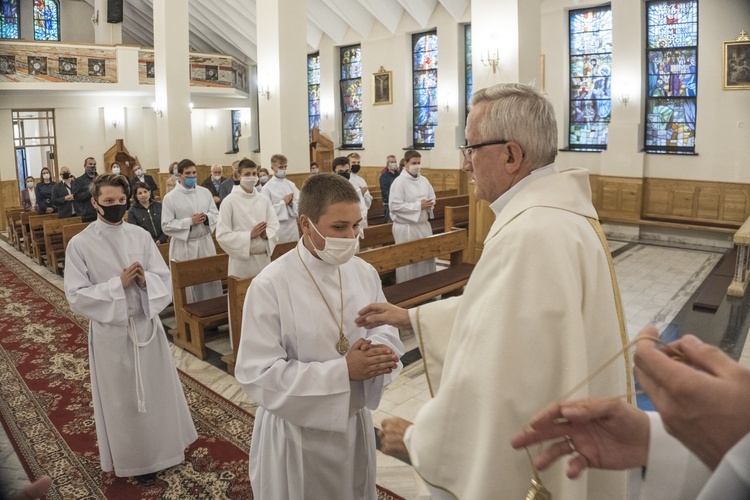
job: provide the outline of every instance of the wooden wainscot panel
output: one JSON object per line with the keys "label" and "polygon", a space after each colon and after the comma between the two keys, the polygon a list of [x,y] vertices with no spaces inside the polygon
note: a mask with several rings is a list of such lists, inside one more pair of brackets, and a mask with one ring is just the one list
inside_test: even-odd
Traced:
{"label": "wooden wainscot panel", "polygon": [[4,230],[6,225],[5,214],[5,208],[18,207],[21,205],[20,200],[20,194],[19,185],[17,180],[8,180],[6,181],[0,181],[0,213],[3,214],[0,218],[0,228]]}
{"label": "wooden wainscot panel", "polygon": [[636,221],[640,220],[642,197],[642,178],[617,177],[611,176],[591,176],[592,198],[595,207],[600,217],[606,219],[624,221]]}
{"label": "wooden wainscot panel", "polygon": [[742,190],[729,188],[724,192],[724,196],[722,202],[722,218],[727,221],[736,223],[741,225],[748,218],[750,211],[750,207],[748,203],[748,196],[747,192]]}
{"label": "wooden wainscot panel", "polygon": [[719,221],[721,218],[721,190],[714,187],[707,187],[697,189],[697,201],[696,214],[699,219],[705,219]]}

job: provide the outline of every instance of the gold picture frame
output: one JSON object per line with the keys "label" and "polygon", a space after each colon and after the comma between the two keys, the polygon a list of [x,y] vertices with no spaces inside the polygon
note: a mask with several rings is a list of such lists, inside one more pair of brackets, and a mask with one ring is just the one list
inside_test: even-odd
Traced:
{"label": "gold picture frame", "polygon": [[723,70],[724,72],[723,85],[724,90],[750,90],[750,40],[742,40],[740,41],[731,41],[723,43]]}
{"label": "gold picture frame", "polygon": [[392,71],[387,71],[381,66],[378,72],[372,74],[373,100],[373,105],[385,105],[393,103],[393,92]]}

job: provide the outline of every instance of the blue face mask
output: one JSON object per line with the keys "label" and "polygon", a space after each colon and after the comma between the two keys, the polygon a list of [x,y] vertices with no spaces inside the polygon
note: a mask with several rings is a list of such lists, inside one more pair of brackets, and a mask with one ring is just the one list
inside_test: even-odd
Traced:
{"label": "blue face mask", "polygon": [[193,188],[196,186],[197,178],[195,177],[185,177],[184,180],[185,187],[189,188]]}

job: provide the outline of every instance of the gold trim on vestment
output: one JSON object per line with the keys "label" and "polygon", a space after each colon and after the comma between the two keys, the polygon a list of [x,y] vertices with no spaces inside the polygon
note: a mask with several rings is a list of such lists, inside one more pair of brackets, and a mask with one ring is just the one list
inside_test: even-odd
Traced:
{"label": "gold trim on vestment", "polygon": [[434,395],[427,365],[426,354],[423,337],[421,329],[421,324],[419,318],[420,313],[420,309],[418,306],[415,310],[415,317],[417,328],[417,334],[420,348],[422,355],[422,359],[424,366],[426,378],[430,394],[434,399]]}

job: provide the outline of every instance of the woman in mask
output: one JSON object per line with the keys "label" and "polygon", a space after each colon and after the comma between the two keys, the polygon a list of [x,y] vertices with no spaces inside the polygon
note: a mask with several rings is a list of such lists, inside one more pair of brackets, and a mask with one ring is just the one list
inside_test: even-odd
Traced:
{"label": "woman in mask", "polygon": [[24,212],[36,212],[38,207],[37,206],[36,194],[34,189],[35,181],[32,176],[28,176],[25,180],[25,188],[21,192],[21,198],[22,208]]}
{"label": "woman in mask", "polygon": [[179,177],[178,162],[174,162],[170,165],[169,170],[172,174],[166,181],[166,191],[165,195],[171,191],[177,185]]}
{"label": "woman in mask", "polygon": [[257,186],[256,187],[257,191],[260,192],[268,181],[270,176],[269,177],[269,173],[268,169],[264,168],[260,168],[258,169],[259,177],[259,182]]}
{"label": "woman in mask", "polygon": [[35,191],[37,206],[37,213],[41,215],[55,213],[57,212],[57,207],[52,203],[53,193],[52,193],[55,182],[52,180],[50,170],[45,166],[41,171],[39,182],[35,185]]}
{"label": "woman in mask", "polygon": [[162,231],[161,224],[161,204],[155,201],[153,198],[152,192],[147,184],[142,182],[136,182],[133,187],[133,191],[132,204],[128,211],[127,222],[141,227],[148,231],[152,238],[157,243],[166,243],[168,238]]}

